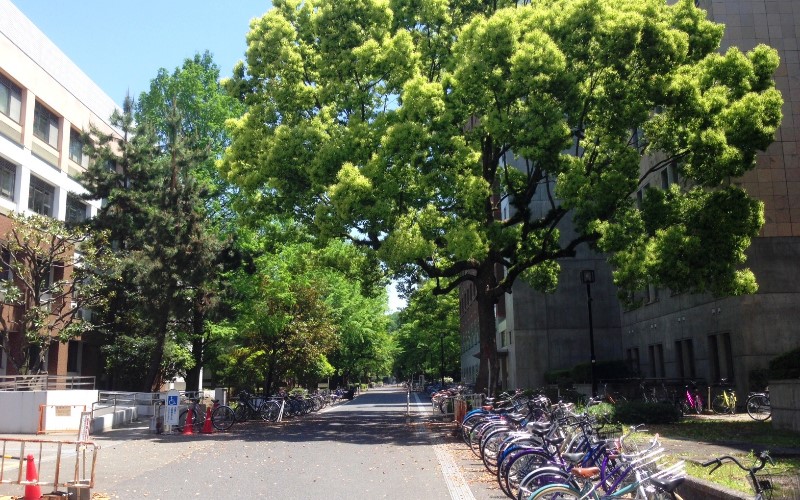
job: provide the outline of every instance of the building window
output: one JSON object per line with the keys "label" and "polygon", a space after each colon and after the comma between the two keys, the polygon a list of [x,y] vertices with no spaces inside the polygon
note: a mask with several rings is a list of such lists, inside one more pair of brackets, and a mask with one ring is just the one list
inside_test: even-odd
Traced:
{"label": "building window", "polygon": [[66,214],[65,221],[68,223],[80,223],[86,220],[87,214],[86,204],[81,201],[77,198],[69,194],[67,198]]}
{"label": "building window", "polygon": [[16,175],[16,165],[4,159],[0,158],[0,197],[2,197],[12,201],[14,200],[14,195]]}
{"label": "building window", "polygon": [[0,74],[0,113],[4,114],[17,123],[20,123],[21,109],[21,89],[4,76]]}
{"label": "building window", "polygon": [[694,352],[692,339],[685,339],[675,342],[676,354],[676,358],[679,378],[686,379],[692,379],[696,378],[696,373],[694,357]]}
{"label": "building window", "polygon": [[70,135],[69,158],[74,162],[82,165],[83,159],[83,141],[81,137],[80,133],[73,129],[70,130]]}
{"label": "building window", "polygon": [[639,348],[630,348],[626,350],[626,360],[628,367],[633,373],[638,374],[640,373],[640,361]]}
{"label": "building window", "polygon": [[33,132],[35,136],[47,143],[54,148],[58,150],[58,138],[59,122],[58,117],[43,106],[38,102],[36,102],[34,112],[34,127]]}
{"label": "building window", "polygon": [[669,187],[670,182],[669,181],[669,173],[667,169],[663,169],[660,173],[661,179],[661,186],[663,190],[667,190]]}
{"label": "building window", "polygon": [[730,333],[726,333],[718,335],[711,335],[708,337],[709,341],[709,349],[711,365],[711,372],[712,382],[716,382],[724,378],[730,382],[734,379],[733,362]]}
{"label": "building window", "polygon": [[646,191],[649,187],[649,183],[646,183],[642,188],[637,191],[636,197],[637,197],[636,201],[636,205],[639,210],[643,209],[642,208],[643,202],[645,197]]}
{"label": "building window", "polygon": [[52,211],[54,196],[54,187],[35,177],[31,176],[29,193],[28,208],[32,211],[41,215],[52,216]]}
{"label": "building window", "polygon": [[11,280],[13,276],[11,265],[12,265],[11,253],[7,248],[3,248],[0,252],[0,281],[6,281]]}
{"label": "building window", "polygon": [[655,344],[648,347],[649,359],[650,377],[655,378],[661,378],[665,376],[664,358],[663,349],[663,344]]}
{"label": "building window", "polygon": [[72,340],[68,344],[67,369],[68,373],[69,372],[75,373],[79,371],[80,350],[81,342]]}

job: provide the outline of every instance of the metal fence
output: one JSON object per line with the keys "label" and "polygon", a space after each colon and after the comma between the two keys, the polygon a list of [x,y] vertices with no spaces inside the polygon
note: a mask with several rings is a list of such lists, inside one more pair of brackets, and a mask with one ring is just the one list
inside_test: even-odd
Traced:
{"label": "metal fence", "polygon": [[0,376],[0,391],[22,391],[45,390],[72,390],[76,389],[91,390],[95,388],[95,376],[69,376],[47,375],[19,375],[7,376]]}
{"label": "metal fence", "polygon": [[0,485],[11,485],[49,487],[55,490],[63,488],[69,489],[86,490],[94,487],[96,462],[99,448],[91,441],[60,441],[33,439],[0,438]]}

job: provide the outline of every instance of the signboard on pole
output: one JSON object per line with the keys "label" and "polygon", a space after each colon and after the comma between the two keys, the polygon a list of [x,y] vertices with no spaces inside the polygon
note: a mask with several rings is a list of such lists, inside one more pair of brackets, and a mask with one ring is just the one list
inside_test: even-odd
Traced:
{"label": "signboard on pole", "polygon": [[172,389],[167,393],[166,406],[165,404],[166,412],[164,423],[167,425],[178,425],[179,421],[179,408],[180,396],[178,390]]}
{"label": "signboard on pole", "polygon": [[91,412],[82,412],[80,418],[80,425],[79,430],[78,441],[83,442],[89,441],[90,437],[91,417]]}

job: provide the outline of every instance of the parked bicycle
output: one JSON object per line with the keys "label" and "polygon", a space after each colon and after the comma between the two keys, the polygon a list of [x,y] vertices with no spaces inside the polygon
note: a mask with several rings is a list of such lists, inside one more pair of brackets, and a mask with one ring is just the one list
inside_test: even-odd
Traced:
{"label": "parked bicycle", "polygon": [[764,392],[754,392],[749,394],[746,403],[746,409],[749,416],[753,419],[759,421],[765,421],[771,417],[771,405],[769,392],[768,390]]}
{"label": "parked bicycle", "polygon": [[704,409],[702,397],[696,384],[694,383],[685,386],[685,397],[679,401],[679,407],[684,415],[691,413],[702,414]]}
{"label": "parked bicycle", "polygon": [[731,387],[727,386],[727,379],[722,378],[720,382],[723,392],[715,397],[712,402],[712,410],[717,414],[735,414],[736,412],[737,398],[734,389]]}
{"label": "parked bicycle", "polygon": [[[206,417],[206,413],[200,404],[200,399],[191,398],[189,407],[179,414],[179,421],[176,430],[183,433],[190,411],[192,415],[191,423],[193,432],[198,433],[204,428]],[[218,400],[213,400],[213,404],[211,412],[211,422],[214,428],[220,431],[227,431],[235,422],[234,411],[229,407],[225,405],[221,405]]]}
{"label": "parked bicycle", "polygon": [[254,397],[246,391],[241,391],[237,397],[238,401],[233,409],[236,421],[245,421],[253,419],[257,416],[265,421],[276,421],[278,418],[280,406],[277,402],[263,398],[258,398]]}
{"label": "parked bicycle", "polygon": [[715,465],[709,472],[710,475],[719,468],[725,462],[732,462],[742,470],[747,472],[755,493],[754,499],[759,500],[771,498],[773,486],[769,480],[762,480],[757,477],[757,473],[764,468],[767,463],[774,466],[774,462],[770,456],[768,451],[762,451],[757,458],[758,463],[750,467],[746,467],[739,462],[736,458],[729,456],[722,456],[700,464],[704,467]]}

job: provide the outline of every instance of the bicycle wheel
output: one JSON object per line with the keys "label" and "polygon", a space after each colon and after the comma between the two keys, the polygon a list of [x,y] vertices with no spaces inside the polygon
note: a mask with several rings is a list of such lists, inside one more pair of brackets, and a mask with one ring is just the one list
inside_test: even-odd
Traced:
{"label": "bicycle wheel", "polygon": [[724,395],[721,394],[716,396],[712,402],[712,409],[715,414],[725,414],[730,413],[730,411]]}
{"label": "bicycle wheel", "polygon": [[495,474],[496,470],[500,446],[512,430],[511,428],[501,428],[490,433],[484,440],[480,449],[483,462],[486,468],[489,473]]}
{"label": "bicycle wheel", "polygon": [[227,406],[218,406],[212,413],[212,426],[218,430],[223,431],[230,429],[229,428],[234,424],[236,419],[233,410]]}
{"label": "bicycle wheel", "polygon": [[[202,428],[203,420],[200,419],[199,414],[196,409],[192,409],[192,430],[195,432],[199,432]],[[176,427],[177,432],[183,432],[185,427],[189,409],[182,411],[179,415],[178,425]]]}
{"label": "bicycle wheel", "polygon": [[246,404],[242,403],[238,403],[233,407],[235,420],[238,422],[245,422],[248,418],[248,412]]}
{"label": "bicycle wheel", "polygon": [[559,484],[548,484],[534,491],[528,498],[530,500],[576,500],[582,497],[580,491],[567,485]]}
{"label": "bicycle wheel", "polygon": [[280,415],[280,408],[281,404],[274,400],[265,401],[260,410],[261,417],[265,420],[272,422],[276,422]]}
{"label": "bicycle wheel", "polygon": [[704,410],[703,402],[701,397],[699,395],[694,398],[694,405],[693,409],[696,414],[702,414]]}
{"label": "bicycle wheel", "polygon": [[570,473],[558,467],[552,466],[546,466],[533,471],[524,477],[520,483],[516,495],[517,500],[524,500],[531,496],[533,492],[546,485],[553,484],[558,484],[562,485],[567,484],[577,489],[578,487]]}
{"label": "bicycle wheel", "polygon": [[535,470],[547,465],[552,465],[551,457],[538,450],[525,450],[510,459],[503,472],[503,479],[505,483],[505,490],[513,497],[515,496],[521,480],[526,476]]}
{"label": "bicycle wheel", "polygon": [[764,394],[756,394],[749,397],[746,402],[747,412],[752,419],[759,421],[764,421],[771,417],[771,407],[769,399]]}

